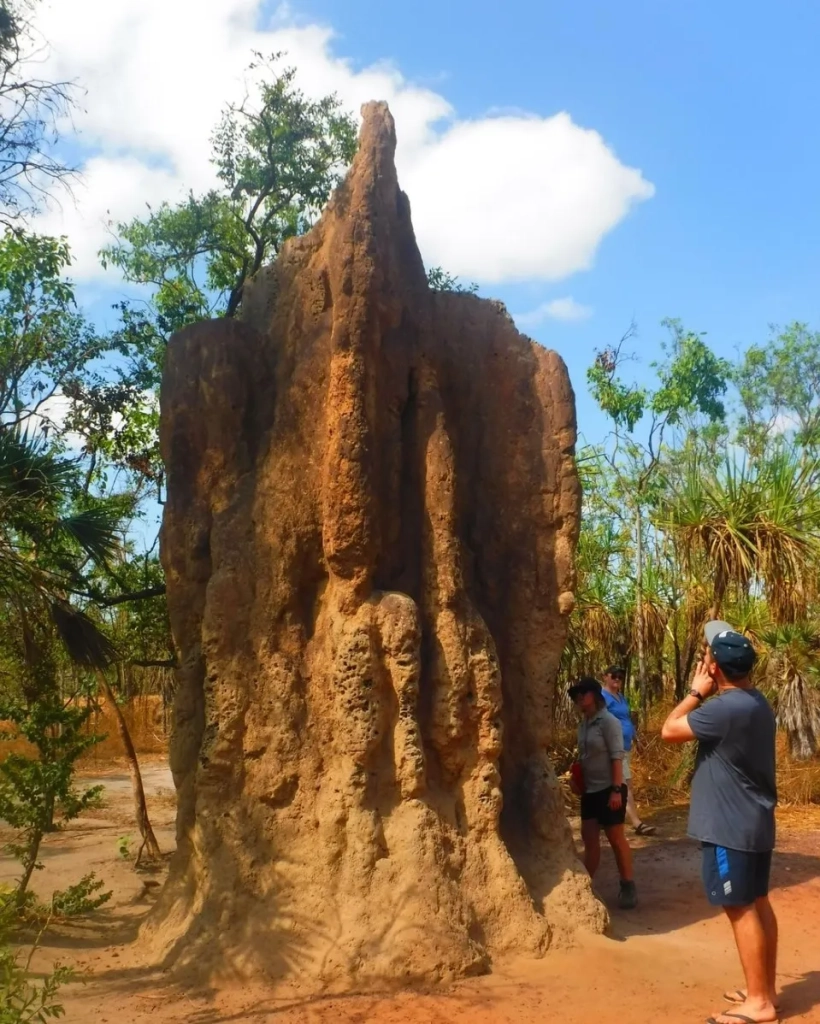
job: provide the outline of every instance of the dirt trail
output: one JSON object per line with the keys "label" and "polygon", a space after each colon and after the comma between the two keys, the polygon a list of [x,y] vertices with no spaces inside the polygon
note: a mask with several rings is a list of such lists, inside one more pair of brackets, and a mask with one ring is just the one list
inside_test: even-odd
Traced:
{"label": "dirt trail", "polygon": [[[614,911],[611,935],[589,940],[571,949],[553,951],[541,961],[518,961],[497,965],[494,974],[437,991],[310,999],[272,995],[269,989],[244,984],[212,994],[178,991],[161,972],[148,973],[135,967],[129,944],[154,898],[160,877],[137,873],[117,854],[118,837],[134,833],[127,776],[121,769],[105,773],[97,769],[93,781],[106,785],[106,805],[48,842],[36,884],[43,896],[93,869],[115,893],[109,907],[91,922],[65,927],[47,937],[42,962],[69,961],[90,973],[87,984],[70,988],[65,1003],[68,1024],[121,1024],[297,1024],[532,1024],[555,1020],[564,1024],[703,1021],[722,1006],[721,993],[741,980],[725,921],[705,905],[699,884],[699,851],[684,838],[681,813],[660,818],[662,838],[636,842],[636,869],[642,907],[632,914]],[[784,1003],[783,1020],[820,1021],[820,814],[809,811],[781,816],[780,845],[774,861],[774,902],[782,925],[781,979]],[[150,807],[162,848],[170,851],[173,839],[173,800],[166,767],[156,762],[145,771]],[[613,898],[617,881],[607,857],[597,886],[605,900]],[[12,863],[0,858],[0,883],[14,876]]]}

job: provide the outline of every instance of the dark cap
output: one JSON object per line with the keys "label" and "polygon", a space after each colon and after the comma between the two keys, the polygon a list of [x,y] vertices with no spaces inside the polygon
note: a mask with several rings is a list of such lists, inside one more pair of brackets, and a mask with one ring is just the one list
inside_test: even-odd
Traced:
{"label": "dark cap", "polygon": [[610,666],[603,675],[608,675],[617,678],[625,679],[626,675],[625,669],[621,666]]}
{"label": "dark cap", "polygon": [[724,621],[714,620],[706,624],[704,634],[715,662],[728,679],[742,679],[749,675],[756,661],[756,654],[750,641]]}
{"label": "dark cap", "polygon": [[570,700],[574,700],[579,696],[586,693],[594,693],[601,697],[602,693],[602,687],[599,681],[591,677],[585,677],[570,685],[568,692]]}

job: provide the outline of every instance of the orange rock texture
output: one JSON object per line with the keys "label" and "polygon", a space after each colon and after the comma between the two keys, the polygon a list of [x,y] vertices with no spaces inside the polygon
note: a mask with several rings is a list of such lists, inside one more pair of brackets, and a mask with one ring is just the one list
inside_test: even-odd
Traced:
{"label": "orange rock texture", "polygon": [[329,990],[451,977],[487,970],[494,958],[511,953],[539,955],[579,924],[601,930],[605,916],[574,853],[559,787],[549,761],[552,697],[573,598],[573,556],[579,529],[580,493],[573,457],[576,436],[574,398],[562,359],[519,334],[503,307],[472,295],[430,291],[394,163],[395,129],[385,104],[369,104],[352,170],[312,231],[286,244],[276,262],[247,285],[240,321],[220,320],[188,327],[170,342],[162,390],[161,438],[169,478],[161,547],[172,623],[180,661],[171,762],[179,792],[178,845],[169,880],[145,932],[154,956],[214,973],[257,974]]}

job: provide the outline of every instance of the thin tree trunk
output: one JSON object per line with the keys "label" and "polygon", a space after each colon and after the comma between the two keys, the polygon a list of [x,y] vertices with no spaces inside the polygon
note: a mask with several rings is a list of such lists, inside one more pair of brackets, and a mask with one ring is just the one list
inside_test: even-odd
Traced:
{"label": "thin tree trunk", "polygon": [[644,632],[644,622],[642,612],[642,570],[643,552],[642,521],[640,504],[636,508],[636,602],[639,691],[640,693],[642,726],[646,728],[648,713],[648,691],[646,673]]}
{"label": "thin tree trunk", "polygon": [[136,820],[142,839],[142,843],[135,862],[139,864],[144,852],[147,859],[152,861],[160,858],[161,852],[149,819],[142,778],[136,753],[125,719],[108,682],[103,672],[98,670],[97,675],[104,694],[113,711],[123,746],[131,778],[135,805]]}
{"label": "thin tree trunk", "polygon": [[37,859],[44,833],[38,830],[33,837],[26,855],[24,863],[24,874],[20,881],[15,895],[17,908],[22,908],[25,902],[25,897],[32,875],[37,863]]}

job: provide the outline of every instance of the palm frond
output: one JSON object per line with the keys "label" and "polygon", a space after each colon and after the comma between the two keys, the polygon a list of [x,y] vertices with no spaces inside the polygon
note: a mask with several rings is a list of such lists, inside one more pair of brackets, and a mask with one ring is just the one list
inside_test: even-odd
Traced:
{"label": "palm frond", "polygon": [[54,522],[54,534],[67,538],[88,554],[97,563],[104,564],[118,551],[120,544],[118,533],[120,525],[120,517],[118,513],[104,505],[90,507]]}
{"label": "palm frond", "polygon": [[0,427],[0,509],[16,501],[21,500],[52,503],[64,487],[74,471],[71,461],[55,456],[42,441],[24,432],[18,427]]}
{"label": "palm frond", "polygon": [[820,694],[804,675],[795,671],[786,680],[779,690],[777,698],[777,724],[787,733],[791,755],[796,759],[806,760],[814,756],[820,747]]}
{"label": "palm frond", "polygon": [[83,612],[74,608],[66,601],[58,600],[51,604],[51,616],[61,640],[70,658],[78,664],[100,669],[104,669],[119,657],[115,646],[93,621]]}

